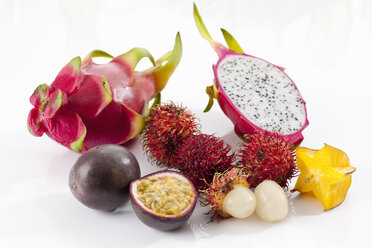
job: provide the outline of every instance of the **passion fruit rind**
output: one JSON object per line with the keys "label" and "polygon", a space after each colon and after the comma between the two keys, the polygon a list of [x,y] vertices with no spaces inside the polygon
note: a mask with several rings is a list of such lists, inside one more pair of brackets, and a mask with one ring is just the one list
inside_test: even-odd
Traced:
{"label": "passion fruit rind", "polygon": [[[193,212],[196,205],[197,199],[197,192],[193,184],[188,178],[181,174],[177,172],[169,170],[165,170],[149,174],[139,179],[133,181],[130,185],[130,200],[134,211],[138,218],[145,224],[153,228],[165,231],[173,230],[178,228],[182,226],[189,218]],[[169,214],[165,213],[163,214],[158,211],[151,208],[150,204],[146,203],[140,199],[138,192],[138,187],[139,183],[145,180],[154,180],[151,178],[156,178],[163,179],[169,177],[178,179],[173,181],[177,181],[179,179],[186,182],[192,193],[192,199],[189,205],[179,214]],[[155,190],[155,194],[167,193],[160,190]],[[163,182],[167,184],[167,181],[172,181],[167,179]]]}
{"label": "passion fruit rind", "polygon": [[140,178],[141,174],[140,167],[136,158],[129,150],[122,146],[113,144],[107,144],[98,146],[89,150],[79,157],[71,169],[69,176],[69,186],[74,197],[89,208],[104,211],[113,211],[129,200],[129,185],[131,181]]}

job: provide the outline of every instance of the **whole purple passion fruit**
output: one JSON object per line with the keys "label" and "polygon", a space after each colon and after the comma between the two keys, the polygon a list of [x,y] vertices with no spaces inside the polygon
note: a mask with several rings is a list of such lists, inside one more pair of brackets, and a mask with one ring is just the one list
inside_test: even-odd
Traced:
{"label": "whole purple passion fruit", "polygon": [[197,192],[191,181],[183,175],[177,172],[167,170],[153,173],[133,181],[130,185],[130,197],[132,206],[138,218],[145,224],[153,228],[166,231],[178,228],[184,224],[189,218],[194,210],[197,200]]}
{"label": "whole purple passion fruit", "polygon": [[75,198],[88,207],[94,209],[106,211],[113,211],[129,199],[129,185],[131,181],[140,178],[140,168],[137,160],[131,152],[122,146],[109,144],[98,146],[89,150],[79,157],[70,171],[69,180],[69,184],[71,191]]}

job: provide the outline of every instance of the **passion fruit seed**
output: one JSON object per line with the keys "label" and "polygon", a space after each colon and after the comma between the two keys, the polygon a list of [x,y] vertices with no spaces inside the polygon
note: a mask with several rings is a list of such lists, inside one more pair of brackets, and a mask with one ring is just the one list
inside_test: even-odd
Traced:
{"label": "passion fruit seed", "polygon": [[195,187],[189,179],[183,175],[174,171],[166,170],[153,173],[142,178],[134,181],[130,184],[130,198],[133,209],[137,217],[145,224],[153,228],[165,231],[172,230],[180,227],[189,219],[195,208],[197,200],[197,193]]}
{"label": "passion fruit seed", "polygon": [[263,220],[269,222],[274,222],[279,221],[283,219],[287,216],[288,212],[288,200],[286,195],[284,191],[279,184],[273,181],[269,180],[265,180],[256,187],[254,193],[256,197],[257,205],[256,210],[256,214]]}
{"label": "passion fruit seed", "polygon": [[181,216],[184,210],[192,203],[194,195],[192,188],[189,182],[180,179],[173,176],[163,177],[150,176],[143,180],[137,182],[137,192],[139,200],[147,207],[151,209],[156,213],[162,215],[172,215]]}
{"label": "passion fruit seed", "polygon": [[234,189],[227,193],[223,201],[223,210],[230,215],[236,218],[246,218],[250,216],[255,210],[256,206],[256,198],[254,193],[247,187],[241,184],[236,184],[238,185],[234,185]]}

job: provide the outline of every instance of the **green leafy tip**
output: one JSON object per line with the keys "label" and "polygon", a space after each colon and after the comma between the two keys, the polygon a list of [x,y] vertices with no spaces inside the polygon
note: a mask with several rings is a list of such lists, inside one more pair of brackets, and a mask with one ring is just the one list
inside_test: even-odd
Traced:
{"label": "green leafy tip", "polygon": [[100,50],[94,50],[92,51],[84,58],[83,63],[84,63],[88,60],[95,57],[98,57],[111,58],[111,59],[114,58],[113,56],[104,51]]}
{"label": "green leafy tip", "polygon": [[47,84],[42,84],[38,86],[35,90],[33,94],[33,98],[34,96],[39,102],[39,103],[47,97],[47,90],[48,92],[47,86],[48,88]]}
{"label": "green leafy tip", "polygon": [[[170,77],[173,73],[177,67],[181,59],[182,55],[182,43],[180,33],[178,32],[176,36],[175,43],[172,51],[168,52],[157,61],[157,66],[153,69],[155,70],[150,70],[149,73],[152,73],[154,77],[155,85],[155,90],[156,94],[160,93],[162,89],[164,89],[165,86]],[[165,65],[163,63],[166,61]]]}
{"label": "green leafy tip", "polygon": [[80,70],[81,62],[81,58],[78,56],[74,58],[69,62],[69,66],[70,64],[75,72]]}
{"label": "green leafy tip", "polygon": [[209,98],[208,104],[207,105],[203,112],[207,112],[212,108],[214,101],[215,98],[216,100],[218,93],[218,91],[214,83],[212,86],[210,86],[206,87],[206,93],[208,94]]}
{"label": "green leafy tip", "polygon": [[199,32],[202,36],[204,38],[212,44],[210,45],[214,46],[215,41],[211,38],[211,36],[208,31],[200,15],[195,3],[193,5],[193,10],[194,18],[196,23],[197,29],[198,27]]}
{"label": "green leafy tip", "polygon": [[218,42],[214,41],[208,31],[200,15],[195,3],[193,4],[194,11],[193,11],[195,22],[200,34],[204,38],[211,44],[212,48],[216,51],[219,56],[221,56],[226,49],[227,51],[227,48]]}
{"label": "green leafy tip", "polygon": [[63,94],[61,90],[59,89],[58,89],[52,93],[49,97],[49,100],[44,110],[44,117],[47,118],[52,118],[61,107],[63,103]]}
{"label": "green leafy tip", "polygon": [[105,102],[105,106],[107,106],[112,100],[112,95],[110,87],[106,79],[104,78],[102,82],[102,85],[105,93],[105,97],[106,101]]}
{"label": "green leafy tip", "polygon": [[83,147],[83,142],[85,138],[87,132],[86,129],[85,129],[83,133],[78,139],[71,143],[70,147],[73,151],[77,152],[81,152]]}
{"label": "green leafy tip", "polygon": [[154,66],[156,66],[155,60],[148,50],[147,50],[143,48],[133,48],[126,53],[119,56],[118,58],[119,58],[129,64],[132,68],[134,70],[136,66],[141,59],[145,57],[148,57],[153,65]]}
{"label": "green leafy tip", "polygon": [[225,40],[230,50],[234,51],[238,53],[244,53],[244,52],[236,40],[229,32],[224,29],[221,28],[221,30],[223,34]]}

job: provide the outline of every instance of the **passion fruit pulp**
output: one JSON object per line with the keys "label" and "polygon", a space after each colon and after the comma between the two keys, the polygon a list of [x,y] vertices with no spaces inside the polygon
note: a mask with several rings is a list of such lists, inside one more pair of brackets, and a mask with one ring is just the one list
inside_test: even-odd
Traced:
{"label": "passion fruit pulp", "polygon": [[190,217],[195,207],[197,200],[197,192],[191,181],[186,177],[178,172],[166,170],[166,171],[155,172],[133,181],[130,185],[130,197],[132,206],[137,217],[145,224],[153,228],[165,231],[176,229],[182,226]]}
{"label": "passion fruit pulp", "polygon": [[71,191],[75,198],[88,207],[94,209],[106,211],[113,211],[121,205],[129,200],[129,186],[130,182],[140,177],[140,168],[137,160],[131,152],[125,148],[119,145],[108,144],[95,147],[89,150],[79,157],[70,171],[69,180],[69,184]]}

